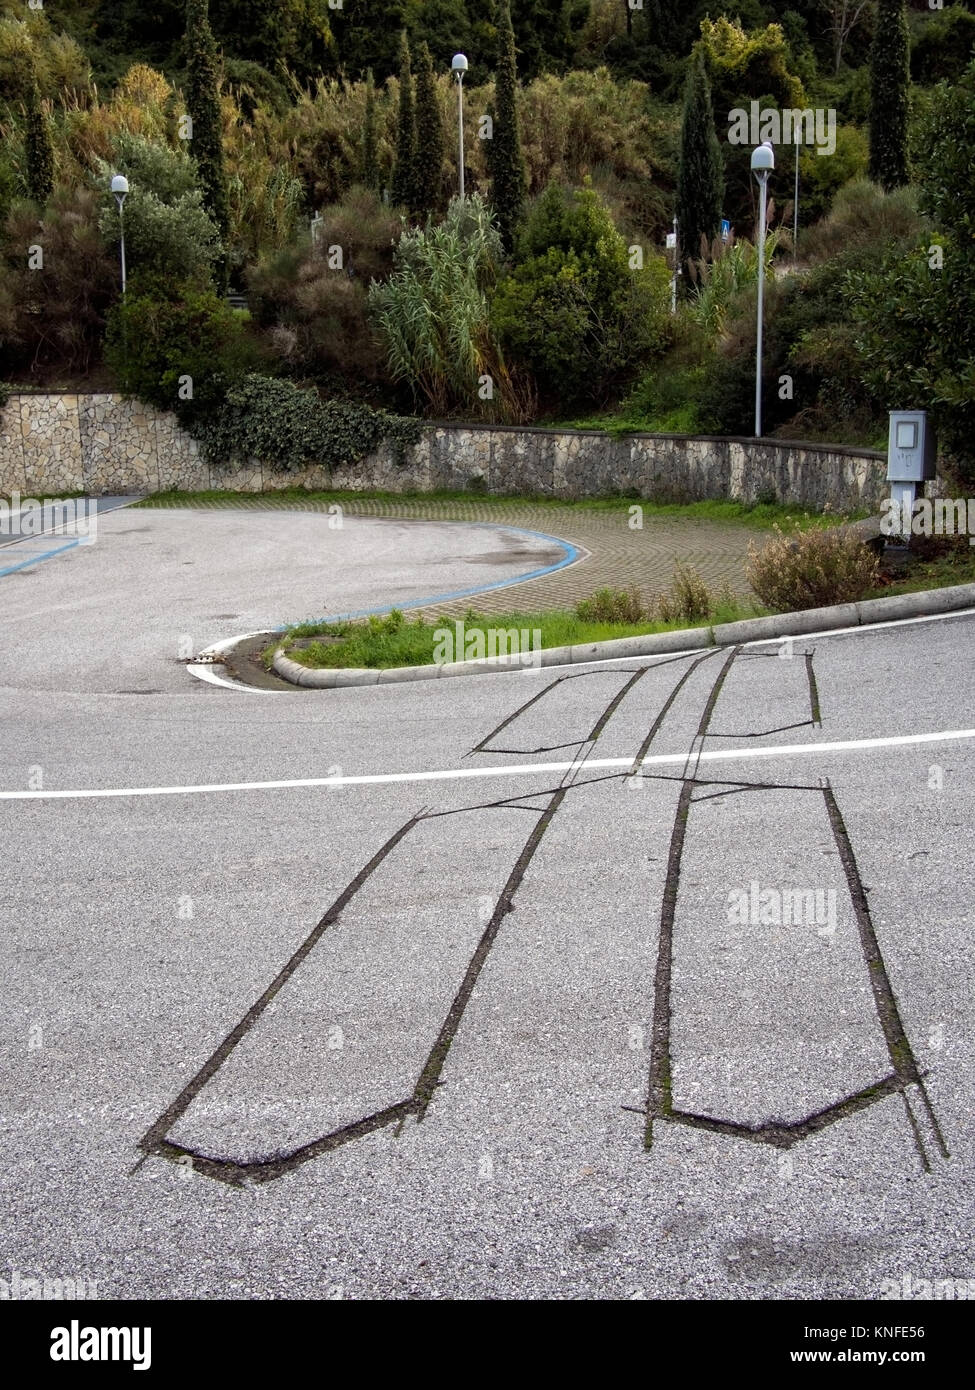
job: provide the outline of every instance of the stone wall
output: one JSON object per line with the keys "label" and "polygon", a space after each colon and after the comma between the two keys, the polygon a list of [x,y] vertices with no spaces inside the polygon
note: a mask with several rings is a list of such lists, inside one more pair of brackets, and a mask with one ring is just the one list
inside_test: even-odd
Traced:
{"label": "stone wall", "polygon": [[18,490],[26,497],[81,490],[99,494],[219,488],[250,491],[290,486],[417,491],[440,489],[529,494],[569,499],[623,494],[676,501],[717,498],[753,501],[766,497],[811,508],[878,510],[886,491],[884,454],[850,448],[778,441],[636,434],[616,439],[593,431],[429,425],[401,464],[385,445],[354,468],[311,466],[294,473],[279,473],[254,461],[242,470],[209,465],[174,417],[111,394],[13,396],[0,414],[0,494]]}

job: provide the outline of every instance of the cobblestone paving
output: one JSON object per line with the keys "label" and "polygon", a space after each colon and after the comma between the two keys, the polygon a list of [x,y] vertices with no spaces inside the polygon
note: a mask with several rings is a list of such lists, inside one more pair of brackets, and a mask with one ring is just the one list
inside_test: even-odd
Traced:
{"label": "cobblestone paving", "polygon": [[[464,498],[360,498],[340,500],[345,515],[443,521],[472,521],[539,531],[569,542],[581,551],[578,562],[544,577],[474,596],[439,604],[426,611],[458,618],[473,605],[482,614],[572,607],[601,587],[638,588],[647,600],[669,587],[676,559],[696,567],[710,587],[717,588],[726,582],[737,595],[750,596],[743,568],[750,540],[768,540],[768,533],[737,523],[725,523],[644,511],[642,530],[630,529],[628,503],[612,508],[588,508]],[[275,499],[263,493],[256,497],[180,501],[179,506],[219,509],[328,511],[329,500]],[[142,505],[167,506],[152,498]]]}

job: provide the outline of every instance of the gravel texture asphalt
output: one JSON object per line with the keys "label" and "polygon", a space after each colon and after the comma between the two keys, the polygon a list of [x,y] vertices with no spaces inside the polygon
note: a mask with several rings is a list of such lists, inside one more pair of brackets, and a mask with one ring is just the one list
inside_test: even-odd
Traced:
{"label": "gravel texture asphalt", "polygon": [[195,682],[177,661],[181,633],[195,646],[309,612],[315,596],[352,609],[515,576],[559,559],[553,543],[486,529],[368,521],[327,538],[324,517],[125,511],[106,517],[97,542],[1,578],[5,640],[0,661],[0,835],[12,873],[1,900],[4,1211],[0,1275],[84,1276],[115,1298],[879,1298],[885,1279],[974,1278],[975,1064],[971,1047],[975,919],[971,894],[975,615],[579,668],[273,696]]}

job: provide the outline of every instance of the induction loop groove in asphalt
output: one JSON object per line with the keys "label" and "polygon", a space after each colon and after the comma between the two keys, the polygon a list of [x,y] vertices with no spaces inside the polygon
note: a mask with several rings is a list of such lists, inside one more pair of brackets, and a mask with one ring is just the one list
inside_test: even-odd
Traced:
{"label": "induction loop groove in asphalt", "polygon": [[[685,843],[693,806],[708,798],[694,796],[701,784],[693,774],[683,780],[670,846],[666,881],[661,906],[645,1138],[646,1149],[652,1149],[654,1120],[667,1121],[785,1149],[849,1115],[891,1095],[900,1093],[923,1169],[930,1172],[932,1163],[908,1089],[913,1086],[939,1155],[947,1160],[949,1153],[903,1023],[875,931],[853,848],[830,782],[819,788],[764,783],[764,790],[817,792],[822,796],[846,879],[878,1017],[893,1070],[839,1101],[789,1124],[774,1120],[755,1126],[675,1107],[672,1090],[671,997],[675,924]],[[698,755],[709,735],[709,726],[720,691],[739,653],[737,648],[729,654],[711,690],[695,739]],[[810,654],[806,657],[812,725],[820,724],[819,700]],[[738,784],[731,791],[755,790],[754,784]]]}
{"label": "induction loop groove in asphalt", "polygon": [[[830,784],[748,783],[699,778],[699,760],[707,739],[718,737],[710,728],[722,688],[743,656],[740,647],[728,653],[709,690],[682,775],[647,775],[640,766],[673,706],[697,670],[716,653],[665,659],[653,666],[607,673],[630,677],[607,702],[585,736],[561,747],[579,746],[560,784],[547,790],[441,811],[424,807],[395,832],[342,891],[277,976],[144,1135],[134,1172],[152,1155],[193,1167],[196,1172],[239,1187],[270,1181],[341,1146],[387,1126],[401,1126],[410,1117],[423,1122],[441,1083],[444,1066],[478,979],[545,834],[570,792],[576,794],[601,782],[633,779],[673,782],[680,787],[661,902],[657,956],[652,991],[651,1059],[644,1129],[645,1149],[652,1151],[655,1122],[676,1124],[785,1149],[876,1102],[899,1093],[923,1169],[930,1170],[934,1153],[949,1157],[946,1144],[903,1023],[871,917],[852,844]],[[772,1118],[758,1124],[696,1112],[674,1103],[671,1023],[674,944],[683,861],[692,812],[700,802],[745,792],[762,794],[788,791],[822,798],[848,888],[875,1009],[892,1069],[832,1104],[790,1121]],[[501,808],[529,811],[537,818],[506,879],[410,1094],[282,1153],[279,1149],[260,1158],[233,1158],[205,1152],[203,1145],[177,1142],[171,1135],[183,1116],[353,900],[389,856],[425,821]],[[685,666],[660,705],[629,769],[584,779],[586,761],[611,718],[647,674],[677,661]],[[539,701],[567,684],[601,672],[559,677],[497,725],[471,752],[527,754],[546,750],[488,747],[499,734],[510,729]],[[811,651],[804,662],[811,718],[782,728],[820,727],[821,714]]]}

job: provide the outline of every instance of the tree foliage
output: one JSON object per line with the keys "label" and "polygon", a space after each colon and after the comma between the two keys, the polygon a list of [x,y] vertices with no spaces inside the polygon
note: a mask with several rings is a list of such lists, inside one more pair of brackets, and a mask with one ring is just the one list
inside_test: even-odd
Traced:
{"label": "tree foliage", "polygon": [[234,310],[211,290],[191,284],[179,285],[143,276],[141,282],[136,278],[124,301],[119,301],[110,313],[106,338],[106,357],[123,393],[162,409],[176,411],[188,422],[205,415],[220,405],[229,381],[255,363],[257,355],[246,336],[246,315]]}
{"label": "tree foliage", "polygon": [[627,248],[593,189],[587,188],[570,197],[562,187],[552,184],[529,212],[518,240],[512,272],[497,287],[490,317],[505,352],[532,372],[543,398],[562,402],[603,399],[667,341],[669,277],[663,258],[653,256],[643,270],[631,269]]}
{"label": "tree foliage", "polygon": [[970,173],[971,151],[975,144],[975,62],[958,85],[940,87],[927,120],[919,169],[921,207],[933,218],[938,234],[919,243],[911,255],[890,254],[873,270],[850,279],[850,306],[857,322],[857,343],[868,379],[888,408],[930,408],[947,454],[968,482],[975,481],[975,270],[975,188]]}
{"label": "tree foliage", "polygon": [[408,39],[404,29],[400,43],[399,90],[395,161],[392,174],[391,197],[394,204],[405,207],[412,211],[416,210],[419,203],[416,178],[417,152],[417,138],[414,88]]}
{"label": "tree foliage", "polygon": [[186,91],[187,108],[192,121],[191,149],[197,166],[204,205],[216,226],[222,241],[226,241],[230,222],[222,139],[222,124],[219,95],[219,75],[216,47],[208,16],[208,0],[187,0],[186,15],[186,40],[188,77]]}
{"label": "tree foliage", "polygon": [[490,142],[488,162],[492,178],[492,201],[504,249],[510,251],[514,243],[516,228],[521,217],[526,189],[525,165],[521,145],[517,97],[517,78],[514,35],[509,4],[503,0],[499,21],[495,79],[495,96],[492,138]]}
{"label": "tree foliage", "polygon": [[909,90],[910,82],[909,37],[904,0],[878,0],[877,19],[871,58],[870,154],[869,176],[887,191],[905,184],[909,181],[908,152]]}
{"label": "tree foliage", "polygon": [[130,190],[124,205],[124,220],[129,266],[134,275],[151,276],[177,284],[209,285],[222,248],[217,227],[203,205],[202,193],[196,182],[196,167],[188,155],[171,147],[137,136],[121,134],[114,141],[111,161],[96,160],[95,171],[103,196],[100,225],[107,240],[116,245],[119,233],[119,217],[114,200],[108,194],[113,173],[122,172],[129,178]]}
{"label": "tree foliage", "polygon": [[[119,291],[119,266],[115,246],[106,245],[98,226],[99,200],[94,190],[79,187],[55,189],[39,224],[37,205],[14,201],[2,231],[0,267],[0,358],[6,371],[29,372],[37,367],[59,367],[63,370],[86,372],[100,360],[106,313]],[[44,267],[32,266],[24,250],[29,246],[41,246]]]}
{"label": "tree foliage", "polygon": [[375,85],[372,71],[367,72],[364,116],[362,138],[362,156],[361,181],[364,186],[370,189],[378,189],[380,182],[377,141]]}
{"label": "tree foliage", "polygon": [[687,79],[682,122],[676,203],[679,243],[683,260],[699,256],[702,240],[709,245],[717,231],[721,219],[724,184],[722,155],[715,132],[710,90],[703,56],[699,51],[694,57]]}
{"label": "tree foliage", "polygon": [[25,142],[26,174],[28,197],[43,208],[54,190],[54,153],[48,126],[48,120],[42,101],[39,86],[35,83],[27,100]]}
{"label": "tree foliage", "polygon": [[443,170],[445,139],[443,120],[431,56],[426,44],[421,42],[418,49],[415,91],[415,111],[416,141],[414,153],[415,211],[421,214],[431,214],[440,210],[443,199]]}

